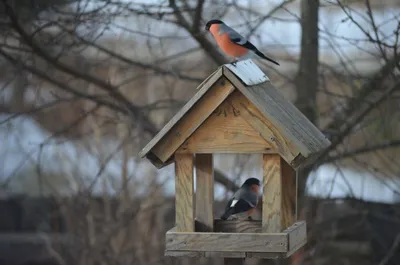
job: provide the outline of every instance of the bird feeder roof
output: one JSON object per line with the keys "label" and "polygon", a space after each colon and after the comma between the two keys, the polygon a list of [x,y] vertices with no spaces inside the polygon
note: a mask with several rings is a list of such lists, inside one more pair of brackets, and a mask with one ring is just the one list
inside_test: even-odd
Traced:
{"label": "bird feeder roof", "polygon": [[[233,64],[226,64],[221,66],[207,78],[197,87],[198,91],[157,134],[140,152],[138,156],[148,158],[157,168],[161,168],[173,162],[174,153],[205,121],[218,106],[235,90],[239,90],[263,117],[266,122],[262,124],[255,123],[251,124],[256,131],[275,147],[277,153],[289,164],[296,169],[311,162],[332,143],[290,102],[283,97],[279,90],[272,85],[269,79],[251,59]],[[180,124],[183,119],[190,119],[190,126]],[[201,115],[193,113],[192,108],[201,108]],[[215,87],[218,82],[224,86]]]}

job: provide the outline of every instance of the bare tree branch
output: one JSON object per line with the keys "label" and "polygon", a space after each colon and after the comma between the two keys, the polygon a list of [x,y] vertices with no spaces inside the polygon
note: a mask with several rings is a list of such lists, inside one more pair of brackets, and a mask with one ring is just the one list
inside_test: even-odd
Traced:
{"label": "bare tree branch", "polygon": [[342,153],[340,153],[334,156],[330,156],[326,158],[328,159],[323,160],[323,163],[328,163],[347,158],[356,156],[362,154],[368,153],[370,152],[374,152],[390,148],[395,148],[400,146],[400,140],[389,140],[382,143],[377,144],[369,146],[367,146],[357,149]]}
{"label": "bare tree branch", "polygon": [[358,123],[362,121],[368,114],[383,102],[388,99],[389,96],[395,91],[400,89],[400,82],[398,82],[393,85],[385,89],[380,95],[375,97],[370,103],[366,104],[359,109],[356,113],[351,116],[347,118],[343,125],[340,126],[340,130],[338,134],[334,135],[334,136],[331,140],[331,144],[325,151],[320,154],[320,157],[324,157],[328,155],[331,151],[336,149],[338,145],[342,143],[343,139],[348,136],[348,135]]}
{"label": "bare tree branch", "polygon": [[[41,48],[35,42],[22,28],[18,21],[16,15],[6,0],[2,0],[6,9],[8,15],[11,20],[14,27],[24,40],[32,49],[35,52],[44,59],[59,69],[78,78],[88,81],[94,84],[108,92],[110,96],[111,96],[121,103],[123,103],[128,110],[130,115],[136,117],[139,122],[143,122],[146,129],[150,131],[154,135],[157,131],[154,125],[144,116],[139,108],[134,105],[124,96],[119,92],[118,93],[118,88],[104,82],[96,77],[83,73],[72,68],[60,62],[55,58],[52,57],[48,54]],[[10,57],[2,53],[6,57],[10,60]],[[75,95],[77,92],[75,90]],[[82,93],[78,93],[82,95]]]}
{"label": "bare tree branch", "polygon": [[203,49],[206,53],[208,53],[215,63],[219,65],[227,63],[226,62],[226,58],[221,53],[217,51],[214,45],[207,39],[205,35],[195,34],[198,32],[193,32],[192,28],[190,24],[183,16],[181,12],[177,6],[175,0],[169,0],[169,3],[171,7],[174,11],[177,21],[177,23],[187,30],[199,44]]}
{"label": "bare tree branch", "polygon": [[202,19],[203,9],[204,4],[205,0],[197,0],[197,4],[193,20],[193,31],[195,32],[199,32],[200,30],[200,24]]}

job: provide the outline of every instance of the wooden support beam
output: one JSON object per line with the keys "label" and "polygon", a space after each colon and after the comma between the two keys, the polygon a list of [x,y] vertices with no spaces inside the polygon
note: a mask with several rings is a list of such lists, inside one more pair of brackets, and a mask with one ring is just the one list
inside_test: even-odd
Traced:
{"label": "wooden support beam", "polygon": [[263,154],[263,209],[262,218],[263,222],[262,229],[263,232],[280,232],[290,226],[295,222],[296,196],[296,172],[287,162],[278,155],[274,154]]}
{"label": "wooden support beam", "polygon": [[176,210],[176,216],[175,220],[176,224],[176,231],[183,232],[194,232],[195,228],[194,211],[194,188],[193,165],[193,154],[175,154],[175,190],[176,196],[175,200]]}
{"label": "wooden support beam", "polygon": [[295,217],[296,212],[297,194],[296,172],[285,160],[281,158],[281,179],[282,187],[281,204],[282,202],[281,209],[281,229],[285,229],[294,224],[296,220],[296,215]]}
{"label": "wooden support beam", "polygon": [[214,181],[213,158],[213,154],[196,154],[195,157],[196,179],[196,218],[198,222],[200,222],[205,229],[211,232],[213,229],[214,218],[213,213],[214,191]]}
{"label": "wooden support beam", "polygon": [[282,193],[281,170],[281,159],[279,155],[275,154],[263,154],[263,185],[262,226],[262,233],[273,233],[281,231],[281,217]]}

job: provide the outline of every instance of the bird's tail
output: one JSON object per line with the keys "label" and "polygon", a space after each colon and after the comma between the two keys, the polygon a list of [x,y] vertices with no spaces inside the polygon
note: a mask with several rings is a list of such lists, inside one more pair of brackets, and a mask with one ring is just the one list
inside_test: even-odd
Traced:
{"label": "bird's tail", "polygon": [[259,51],[257,50],[256,49],[255,53],[262,58],[276,64],[276,65],[280,65],[279,63],[270,58],[269,58]]}
{"label": "bird's tail", "polygon": [[234,208],[232,207],[227,210],[225,212],[220,218],[223,220],[225,220],[234,212]]}

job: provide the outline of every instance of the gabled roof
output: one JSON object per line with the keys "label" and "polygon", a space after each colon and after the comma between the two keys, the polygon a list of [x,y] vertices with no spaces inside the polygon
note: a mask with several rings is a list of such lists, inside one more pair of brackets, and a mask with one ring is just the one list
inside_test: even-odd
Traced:
{"label": "gabled roof", "polygon": [[[281,94],[271,83],[266,75],[250,59],[233,64],[226,64],[221,66],[197,87],[198,91],[139,153],[140,158],[147,157],[157,168],[161,168],[173,162],[173,153],[180,147],[176,145],[162,157],[155,154],[164,141],[181,137],[179,144],[189,137],[228,96],[233,90],[238,89],[250,102],[239,102],[251,116],[255,111],[248,108],[250,104],[256,106],[258,115],[267,122],[254,121],[253,123],[249,122],[271,145],[276,147],[276,151],[295,169],[310,162],[321,152],[328,147],[331,143],[293,104],[286,100]],[[190,114],[192,108],[206,108],[201,117],[191,116],[193,123],[190,128],[180,128],[176,131],[180,121]],[[220,81],[220,88],[213,88]],[[227,79],[229,84],[224,84]],[[219,89],[216,93],[214,89]]]}

